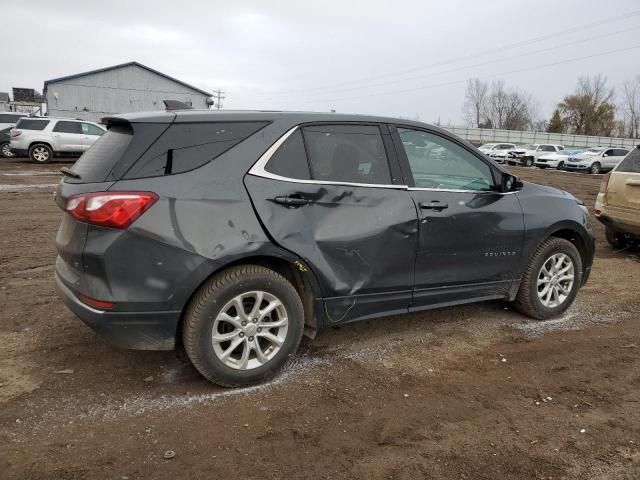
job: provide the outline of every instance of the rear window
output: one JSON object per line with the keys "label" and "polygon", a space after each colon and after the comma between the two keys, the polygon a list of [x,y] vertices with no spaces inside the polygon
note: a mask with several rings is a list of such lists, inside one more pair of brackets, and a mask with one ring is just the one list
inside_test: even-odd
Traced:
{"label": "rear window", "polygon": [[49,120],[33,119],[29,119],[21,118],[17,123],[15,127],[24,130],[37,130],[39,131],[44,130],[49,123]]}
{"label": "rear window", "polygon": [[640,173],[640,148],[635,148],[630,154],[625,157],[616,169],[616,172],[635,173]]}
{"label": "rear window", "polygon": [[89,183],[105,181],[117,161],[123,157],[133,138],[133,132],[131,126],[113,126],[88,149],[78,160],[71,169],[81,177],[78,179],[71,177],[65,177],[65,181],[72,183]]}

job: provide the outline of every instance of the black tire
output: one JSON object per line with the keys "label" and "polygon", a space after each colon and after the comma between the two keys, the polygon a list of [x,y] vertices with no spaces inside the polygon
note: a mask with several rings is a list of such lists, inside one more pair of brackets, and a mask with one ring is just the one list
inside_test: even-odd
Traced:
{"label": "black tire", "polygon": [[[183,325],[183,343],[188,356],[195,368],[206,378],[212,382],[225,387],[239,387],[256,384],[272,378],[286,363],[297,350],[301,340],[304,326],[304,312],[301,300],[293,285],[279,274],[267,268],[254,265],[241,265],[219,273],[206,282],[194,296],[186,310]],[[243,370],[232,368],[219,359],[214,350],[212,339],[214,323],[222,308],[238,295],[257,290],[264,291],[277,297],[287,311],[288,327],[284,341],[275,356],[262,365],[255,368]]]}
{"label": "black tire", "polygon": [[564,168],[564,162],[562,161],[558,163],[557,168],[559,170],[563,170]]}
{"label": "black tire", "polygon": [[11,158],[16,157],[14,153],[10,151],[9,146],[9,142],[4,142],[0,143],[0,157],[7,158]]}
{"label": "black tire", "polygon": [[32,162],[39,163],[47,163],[53,160],[53,152],[51,148],[47,144],[41,143],[37,143],[32,145],[29,149],[29,156]]}
{"label": "black tire", "polygon": [[607,241],[613,248],[617,249],[621,249],[625,248],[628,244],[627,239],[623,233],[617,232],[609,227],[605,227],[605,236]]}
{"label": "black tire", "polygon": [[538,168],[542,169],[546,169],[546,166],[538,165]]}
{"label": "black tire", "polygon": [[[548,319],[562,314],[573,303],[581,283],[582,261],[579,253],[575,246],[567,240],[551,236],[540,244],[525,270],[514,304],[515,308],[522,313],[530,317],[541,320]],[[574,271],[574,281],[567,298],[557,307],[551,308],[544,305],[538,295],[537,280],[543,266],[551,256],[557,253],[564,253],[572,260]]]}
{"label": "black tire", "polygon": [[591,165],[590,169],[590,173],[593,174],[597,174],[601,173],[601,165],[599,162],[595,162]]}
{"label": "black tire", "polygon": [[525,161],[525,166],[528,167],[532,167],[534,163],[533,159],[531,158],[527,158]]}

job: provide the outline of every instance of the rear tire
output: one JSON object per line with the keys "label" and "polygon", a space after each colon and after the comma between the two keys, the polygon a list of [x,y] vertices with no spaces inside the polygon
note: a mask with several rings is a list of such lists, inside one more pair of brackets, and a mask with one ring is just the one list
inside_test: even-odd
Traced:
{"label": "rear tire", "polygon": [[47,145],[42,143],[36,143],[29,148],[29,156],[32,161],[36,163],[45,163],[50,162],[53,158],[53,152],[51,148]]}
{"label": "rear tire", "polygon": [[0,144],[0,157],[8,158],[12,158],[16,156],[10,149],[10,146],[8,142],[4,142]]}
{"label": "rear tire", "polygon": [[295,288],[281,275],[269,269],[254,265],[241,265],[219,273],[206,282],[195,295],[186,310],[183,326],[183,343],[188,356],[193,365],[205,378],[221,386],[238,387],[260,383],[273,377],[285,364],[296,351],[300,343],[304,326],[304,312],[301,300]]}
{"label": "rear tire", "polygon": [[533,318],[541,320],[557,316],[565,312],[572,304],[576,296],[581,283],[582,262],[579,252],[572,243],[562,238],[550,237],[541,243],[532,257],[524,273],[514,304],[515,308],[522,313]]}
{"label": "rear tire", "polygon": [[532,158],[529,158],[525,160],[525,166],[528,167],[532,167],[534,162]]}
{"label": "rear tire", "polygon": [[590,173],[593,174],[599,174],[601,171],[601,165],[599,162],[595,162],[591,165],[590,169]]}
{"label": "rear tire", "polygon": [[607,241],[613,248],[617,249],[621,249],[625,248],[628,244],[627,240],[624,234],[617,232],[609,227],[605,227],[605,236]]}

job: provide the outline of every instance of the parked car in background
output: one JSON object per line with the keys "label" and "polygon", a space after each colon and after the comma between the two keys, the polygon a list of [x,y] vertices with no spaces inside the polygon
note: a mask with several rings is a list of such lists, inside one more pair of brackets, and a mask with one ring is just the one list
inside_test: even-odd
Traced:
{"label": "parked car in background", "polygon": [[575,156],[583,152],[583,149],[566,149],[540,156],[535,162],[535,166],[543,169],[546,168],[553,168],[562,169],[567,160],[568,157],[572,155]]}
{"label": "parked car in background", "polygon": [[611,172],[606,174],[603,178],[595,206],[595,217],[605,225],[606,239],[614,248],[623,248],[631,241],[640,241],[640,145],[630,152]]}
{"label": "parked car in background", "polygon": [[496,148],[490,151],[487,155],[499,163],[505,163],[506,159],[511,151],[516,148],[516,144],[498,144]]}
{"label": "parked car in background", "polygon": [[490,144],[485,144],[479,147],[479,150],[486,155],[491,156],[497,153],[503,153],[511,149],[515,148],[515,145],[510,143],[488,143]]}
{"label": "parked car in background", "polygon": [[589,276],[594,253],[594,238],[587,209],[571,193],[520,181],[469,144],[439,128],[414,121],[369,116],[295,112],[228,112],[191,110],[120,115],[102,119],[110,130],[65,173],[56,190],[56,204],[65,212],[56,239],[55,283],[64,303],[85,322],[123,347],[139,349],[173,349],[180,340],[196,369],[209,380],[229,387],[258,383],[274,375],[296,351],[304,333],[312,338],[320,327],[489,299],[513,300],[515,308],[533,318],[544,319],[561,315],[572,303]]}
{"label": "parked car in background", "polygon": [[4,129],[13,127],[17,122],[20,118],[29,117],[29,115],[24,113],[14,112],[0,112],[0,130],[4,130]]}
{"label": "parked car in background", "polygon": [[96,140],[102,136],[106,130],[98,124],[90,122],[77,120],[42,117],[34,118],[21,118],[10,133],[10,150],[18,156],[29,156],[33,162],[44,163],[51,161],[55,157],[78,156],[90,148]]}
{"label": "parked car in background", "polygon": [[529,167],[533,166],[536,160],[541,156],[551,153],[555,153],[559,151],[564,150],[564,146],[552,144],[529,144],[519,148],[517,148],[511,151],[506,161],[511,165],[523,165]]}
{"label": "parked car in background", "polygon": [[0,157],[9,158],[16,156],[10,149],[10,132],[13,127],[8,127],[0,130]]}
{"label": "parked car in background", "polygon": [[563,168],[572,171],[582,171],[594,174],[598,174],[602,172],[611,170],[629,153],[629,149],[618,147],[597,147],[595,148],[589,148],[580,154],[573,156],[569,156]]}

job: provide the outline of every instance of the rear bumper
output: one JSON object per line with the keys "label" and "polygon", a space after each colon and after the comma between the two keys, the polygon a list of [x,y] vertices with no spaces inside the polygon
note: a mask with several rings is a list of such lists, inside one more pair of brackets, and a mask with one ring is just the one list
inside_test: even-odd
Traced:
{"label": "rear bumper", "polygon": [[141,312],[106,311],[95,309],[81,302],[72,291],[64,283],[56,271],[55,278],[56,290],[66,306],[88,326],[115,345],[122,348],[140,350],[173,350],[175,346],[176,334],[181,312],[177,311]]}
{"label": "rear bumper", "polygon": [[632,223],[620,218],[615,218],[608,216],[606,212],[602,211],[600,215],[596,217],[598,220],[606,226],[617,232],[623,233],[634,236],[640,237],[640,223]]}

